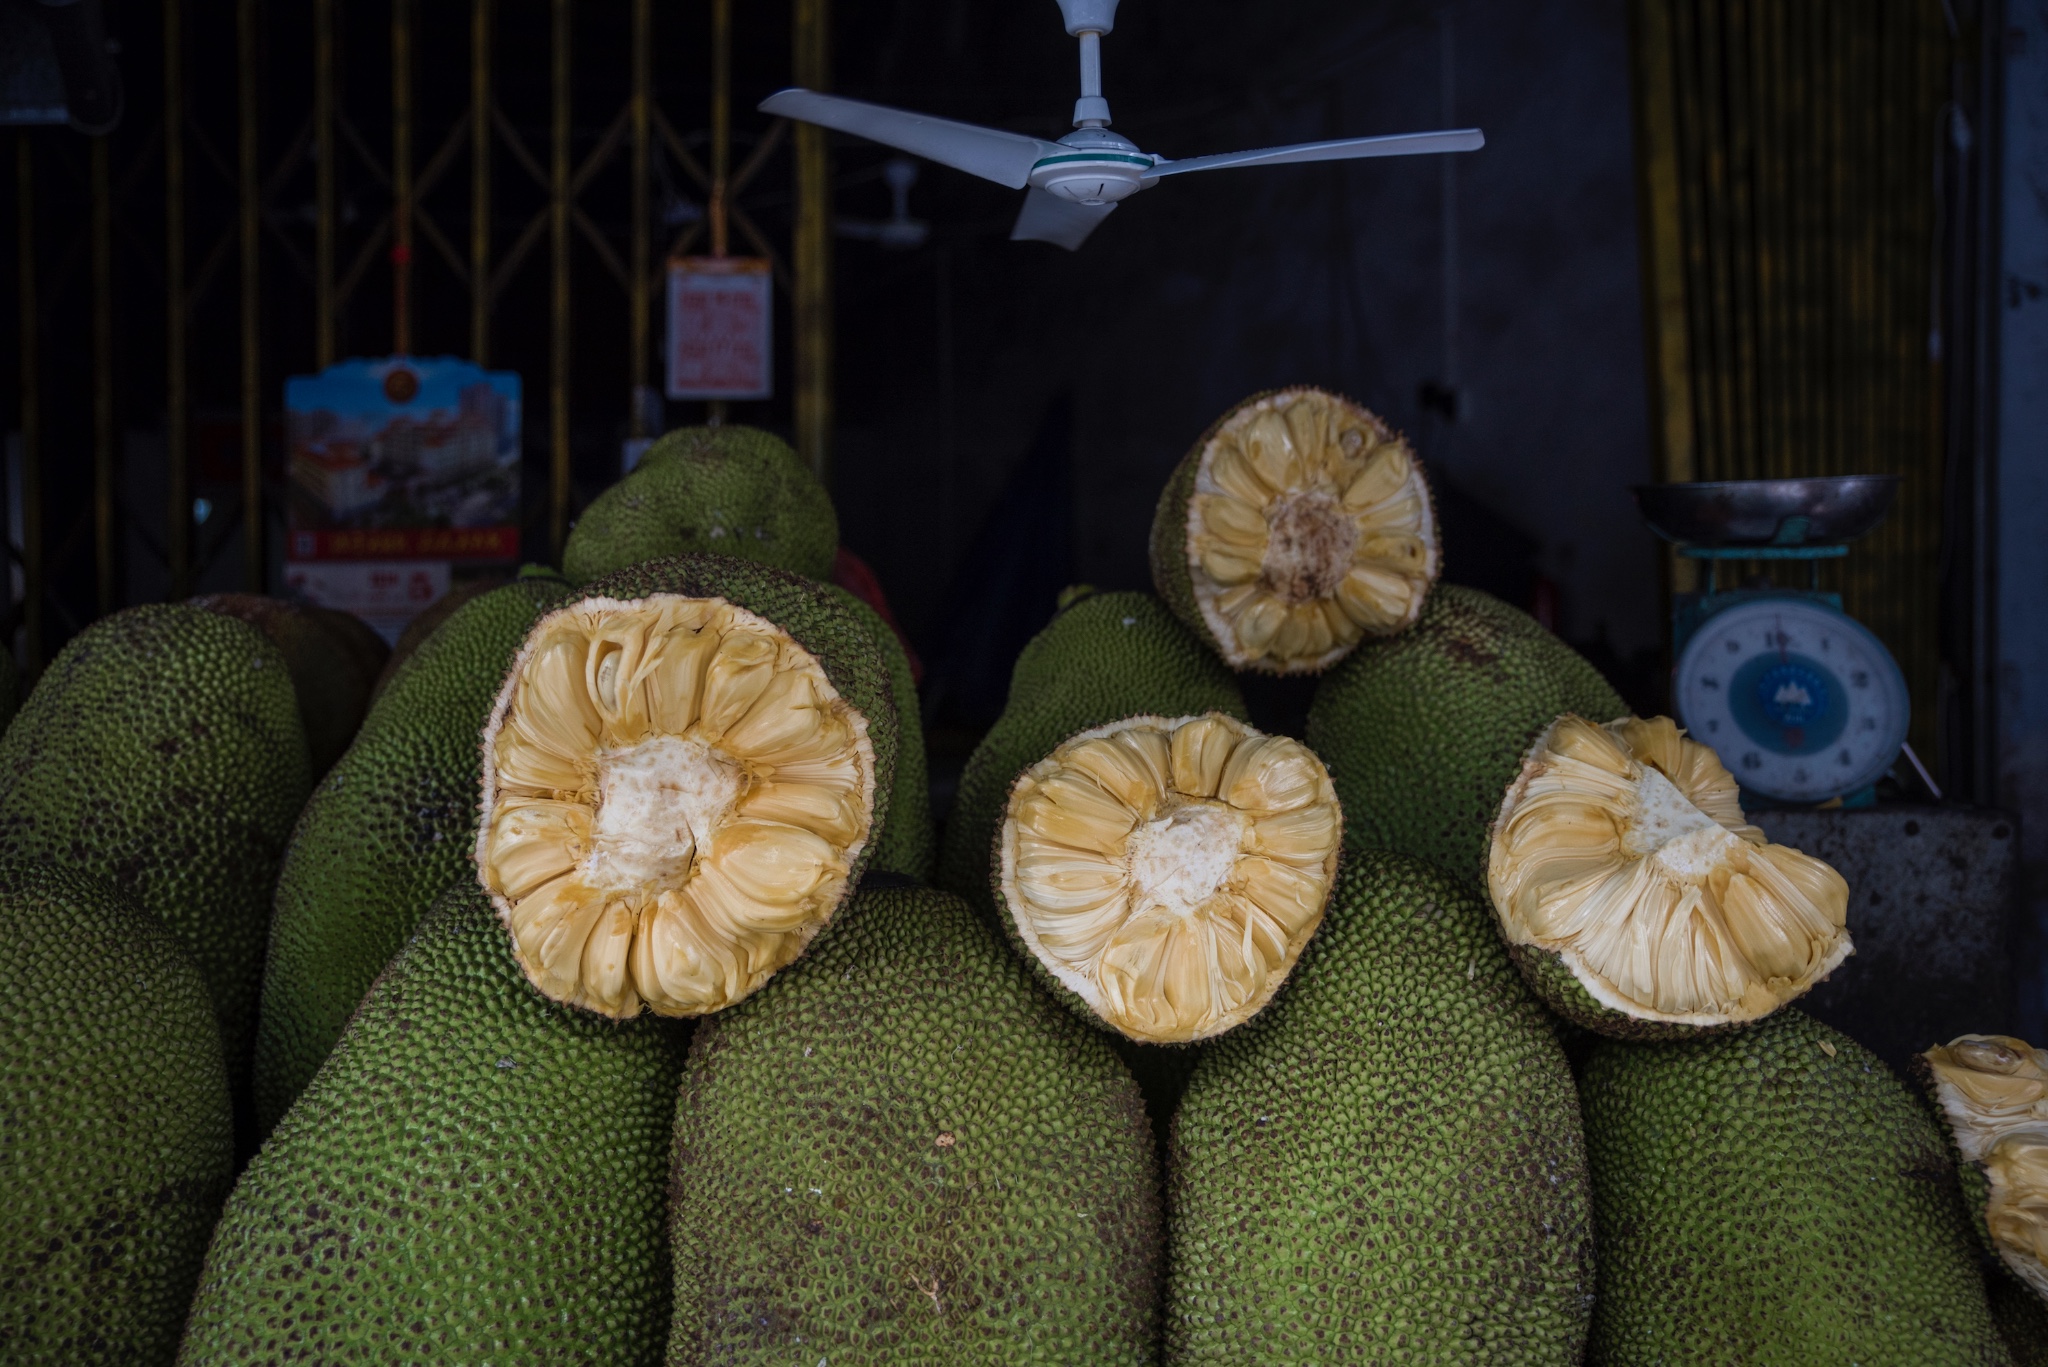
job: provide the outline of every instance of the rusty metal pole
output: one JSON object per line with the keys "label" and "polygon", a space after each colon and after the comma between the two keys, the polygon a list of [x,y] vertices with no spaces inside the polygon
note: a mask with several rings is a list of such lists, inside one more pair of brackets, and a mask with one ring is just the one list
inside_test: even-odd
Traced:
{"label": "rusty metal pole", "polygon": [[108,135],[92,139],[90,152],[92,309],[93,313],[93,514],[97,608],[100,616],[111,612],[115,603],[113,489],[116,438],[114,417],[113,362],[110,145]]}
{"label": "rusty metal pole", "polygon": [[[793,236],[794,420],[797,452],[822,483],[830,484],[834,389],[833,244],[831,169],[827,131],[810,123],[794,125],[795,223]],[[830,89],[830,0],[794,0],[794,78],[797,85],[819,91]]]}
{"label": "rusty metal pole", "polygon": [[570,487],[569,395],[571,331],[569,260],[571,133],[570,0],[552,0],[553,16],[552,78],[553,118],[550,219],[551,245],[552,336],[550,382],[550,548],[554,563],[559,564],[567,535]]}
{"label": "rusty metal pole", "polygon": [[257,0],[238,0],[239,188],[241,379],[241,458],[244,534],[244,586],[249,592],[262,593],[266,581],[264,507],[261,464],[260,191],[258,100]]}
{"label": "rusty metal pole", "polygon": [[164,100],[166,377],[165,455],[167,471],[166,546],[171,598],[175,602],[189,596],[190,540],[192,513],[187,446],[188,414],[184,216],[185,164],[182,127],[185,101],[182,62],[182,0],[164,0]]}
{"label": "rusty metal pole", "polygon": [[649,266],[650,244],[649,165],[651,94],[651,0],[633,0],[632,102],[631,107],[632,143],[631,184],[633,225],[632,229],[629,316],[629,380],[632,385],[628,435],[637,440],[651,436],[646,423],[649,337]]}
{"label": "rusty metal pole", "polygon": [[337,234],[336,172],[336,55],[334,37],[334,0],[313,0],[314,56],[312,119],[315,161],[315,315],[314,338],[316,368],[323,369],[336,360],[335,273]]}
{"label": "rusty metal pole", "polygon": [[[712,29],[711,188],[708,212],[712,256],[722,258],[729,254],[727,202],[730,155],[730,88],[731,0],[712,0]],[[707,402],[707,422],[713,427],[722,425],[729,415],[726,400],[716,399]]]}
{"label": "rusty metal pole", "polygon": [[479,367],[488,365],[489,326],[491,313],[491,162],[493,113],[492,88],[492,0],[475,0],[472,17],[471,163],[471,224],[470,247],[471,298],[471,355]]}
{"label": "rusty metal pole", "polygon": [[[35,247],[35,190],[33,133],[25,127],[17,133],[18,320],[20,343],[21,498],[23,585],[22,624],[25,638],[24,669],[33,676],[42,664],[42,614],[43,568],[41,525],[40,308],[37,293],[38,263]],[[7,584],[12,587],[11,563],[7,568]]]}
{"label": "rusty metal pole", "polygon": [[399,355],[410,355],[412,348],[410,325],[413,232],[412,121],[412,0],[392,0],[391,32],[392,70],[392,221],[393,351]]}

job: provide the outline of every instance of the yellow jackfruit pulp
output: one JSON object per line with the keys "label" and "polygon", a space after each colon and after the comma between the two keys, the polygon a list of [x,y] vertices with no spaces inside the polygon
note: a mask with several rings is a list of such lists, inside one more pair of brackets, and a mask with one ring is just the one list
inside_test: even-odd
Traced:
{"label": "yellow jackfruit pulp", "polygon": [[1162,593],[1233,667],[1282,674],[1320,672],[1344,657],[1367,636],[1396,633],[1415,623],[1439,567],[1438,535],[1425,478],[1410,446],[1374,415],[1349,401],[1317,389],[1297,388],[1260,396],[1235,408],[1200,442],[1168,485],[1155,522],[1155,571]]}
{"label": "yellow jackfruit pulp", "polygon": [[555,999],[621,1019],[647,1007],[662,1015],[697,1015],[735,1004],[796,956],[836,910],[875,819],[876,765],[865,718],[842,698],[818,660],[773,622],[723,599],[657,594],[633,601],[591,598],[542,619],[515,663],[487,730],[477,860],[483,883],[512,934],[518,960],[535,987]]}
{"label": "yellow jackfruit pulp", "polygon": [[1206,1039],[1249,1019],[1272,999],[1321,921],[1341,845],[1341,814],[1329,776],[1315,755],[1291,738],[1267,736],[1221,713],[1185,718],[1137,717],[1081,732],[1025,771],[1012,789],[1000,838],[999,877],[1005,908],[1019,939],[1050,975],[1106,1023],[1134,1040],[1161,1043]]}
{"label": "yellow jackfruit pulp", "polygon": [[1978,1165],[1988,1188],[1978,1197],[1985,1227],[2001,1259],[2037,1296],[2048,1297],[2048,1052],[2009,1036],[1965,1035],[1923,1054],[1933,1078],[1935,1093],[1965,1163]]}
{"label": "yellow jackfruit pulp", "polygon": [[1686,1026],[1713,1026],[1756,1020],[1804,992],[1852,953],[1846,925],[1847,885],[1831,867],[1798,851],[1771,843],[1743,817],[1736,783],[1709,748],[1686,737],[1671,720],[1626,718],[1602,726],[1568,714],[1551,725],[1534,745],[1491,830],[1488,888],[1508,942],[1556,956],[1597,1004],[1630,1019]]}

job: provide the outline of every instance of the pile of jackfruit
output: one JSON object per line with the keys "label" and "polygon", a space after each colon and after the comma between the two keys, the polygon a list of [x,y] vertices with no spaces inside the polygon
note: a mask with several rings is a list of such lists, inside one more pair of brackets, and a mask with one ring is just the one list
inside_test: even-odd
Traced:
{"label": "pile of jackfruit", "polygon": [[[1439,536],[1421,463],[1380,419],[1336,395],[1296,388],[1246,400],[1202,436],[1165,486],[1150,537],[1156,593],[1068,591],[1016,662],[1006,709],[968,761],[938,835],[910,659],[876,607],[832,583],[838,531],[829,499],[779,439],[734,425],[671,433],[577,522],[561,573],[541,569],[451,602],[388,652],[352,618],[235,595],[129,609],[83,630],[37,681],[0,745],[0,1360],[8,1363],[609,1364],[2032,1364],[2048,1358],[2048,1050],[1976,1035],[1928,1050],[1912,1083],[1792,1003],[1851,955],[1845,880],[1748,823],[1730,773],[1667,718],[1636,718],[1590,664],[1518,609],[1439,579]],[[1244,673],[1314,676],[1303,735],[1255,727],[1239,682]]]}

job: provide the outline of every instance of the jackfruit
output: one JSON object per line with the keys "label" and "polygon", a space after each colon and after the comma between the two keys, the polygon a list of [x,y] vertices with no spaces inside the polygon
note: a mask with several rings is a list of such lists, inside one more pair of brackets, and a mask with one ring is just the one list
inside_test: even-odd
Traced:
{"label": "jackfruit", "polygon": [[1157,507],[1151,533],[1152,581],[1167,605],[1234,668],[1274,674],[1320,674],[1371,637],[1398,633],[1414,625],[1440,569],[1439,540],[1428,486],[1411,446],[1373,414],[1341,396],[1299,386],[1258,395],[1234,407],[1209,429],[1171,475]]}
{"label": "jackfruit", "polygon": [[609,1016],[706,1014],[733,1005],[795,959],[838,910],[870,857],[874,833],[886,827],[896,751],[896,715],[887,671],[868,625],[835,589],[731,557],[690,556],[639,565],[586,586],[585,596],[540,620],[519,652],[485,729],[476,865],[529,979],[548,997]]}
{"label": "jackfruit", "polygon": [[0,732],[4,732],[18,710],[21,698],[21,676],[11,650],[0,649]]}
{"label": "jackfruit", "polygon": [[997,873],[1005,926],[1054,993],[1082,1010],[1084,1017],[1144,1043],[1188,1043],[1229,1031],[1267,1006],[1321,922],[1336,869],[1343,823],[1328,773],[1299,741],[1265,735],[1219,712],[1197,718],[1135,717],[1078,733],[1020,775],[1010,793],[999,839]]}
{"label": "jackfruit", "polygon": [[1791,1006],[1746,1027],[1660,1043],[1595,1040],[1581,1067],[1580,1088],[1593,1181],[1601,1281],[1586,1361],[1594,1367],[1642,1363],[1803,1367],[1819,1363],[1975,1366],[2008,1362],[1990,1316],[1959,1197],[1956,1168],[1933,1118],[1878,1058]]}
{"label": "jackfruit", "polygon": [[449,883],[472,876],[480,761],[479,738],[506,670],[536,618],[574,595],[560,579],[533,574],[478,598],[458,610],[406,663],[374,704],[354,743],[305,805],[278,878],[254,1074],[257,1119],[266,1134],[313,1077],[374,979],[411,935],[420,918]]}
{"label": "jackfruit", "polygon": [[1965,1209],[1982,1245],[1998,1262],[1986,1277],[1993,1312],[2016,1359],[2026,1364],[2048,1361],[2048,1053],[2010,1036],[1965,1035],[1921,1055],[1937,1105],[1957,1149]]}
{"label": "jackfruit", "polygon": [[937,883],[993,917],[992,860],[1009,790],[1021,771],[1078,731],[1139,715],[1181,716],[1215,711],[1247,721],[1246,707],[1230,672],[1151,594],[1120,592],[1090,594],[1070,603],[1026,645],[1016,661],[1004,711],[964,765],[942,841]]}
{"label": "jackfruit", "polygon": [[228,1075],[240,1106],[246,1096],[273,890],[286,844],[310,788],[309,760],[297,703],[283,656],[257,627],[187,605],[145,605],[100,619],[66,644],[0,743],[0,846],[11,860],[43,860],[102,878],[157,916],[192,956],[219,1018]]}
{"label": "jackfruit", "polygon": [[1595,1288],[1591,1198],[1580,1119],[1567,1062],[1543,1012],[1505,957],[1482,902],[1435,868],[1394,854],[1370,854],[1346,862],[1325,923],[1282,994],[1261,1016],[1204,1047],[1174,1122],[1169,1158],[1170,1259],[1164,1360],[1169,1364],[1319,1363],[1578,1364]]}
{"label": "jackfruit", "polygon": [[888,820],[876,840],[871,868],[878,872],[896,873],[921,882],[930,880],[936,855],[936,840],[931,816],[929,776],[917,685],[908,656],[893,627],[868,603],[841,588],[835,594],[851,607],[868,628],[887,669],[896,710],[898,741]]}
{"label": "jackfruit", "polygon": [[[493,575],[468,580],[452,585],[448,591],[408,621],[400,631],[378,676],[372,692],[372,703],[380,695],[398,671],[419,647],[434,634],[445,621],[472,600],[513,582],[510,576]],[[537,567],[528,567],[520,573],[529,576],[536,572]]]}
{"label": "jackfruit", "polygon": [[1591,1030],[1624,1036],[1659,1037],[1756,1020],[1806,992],[1853,952],[1846,924],[1848,885],[1830,865],[1788,847],[1771,844],[1742,814],[1737,784],[1710,748],[1688,738],[1669,718],[1623,718],[1603,726],[1567,714],[1542,733],[1502,803],[1491,837],[1487,883],[1503,936],[1536,990],[1562,1015]]}
{"label": "jackfruit", "polygon": [[391,651],[366,623],[346,612],[255,595],[223,593],[193,598],[192,606],[245,621],[263,631],[278,648],[290,675],[307,741],[313,778],[325,774],[350,743],[366,712],[377,679]]}
{"label": "jackfruit", "polygon": [[211,1229],[232,1181],[233,1141],[228,1085],[213,1007],[191,959],[159,921],[102,880],[44,865],[0,864],[0,953],[12,988],[0,997],[0,1318],[0,1359],[20,1367],[167,1363],[172,1359]]}
{"label": "jackfruit", "polygon": [[653,559],[696,554],[731,556],[770,565],[821,581],[830,579],[839,536],[836,514],[826,491],[787,443],[770,433],[743,425],[675,429],[653,443],[633,472],[595,498],[573,528],[564,550],[564,573],[577,584]]}
{"label": "jackfruit", "polygon": [[764,993],[699,1025],[677,1104],[671,1214],[676,1281],[669,1367],[787,1363],[948,1367],[964,1363],[1149,1364],[1153,1361],[1162,1230],[1151,1137],[1136,1088],[1100,1034],[1079,1024],[1034,989],[1025,970],[959,899],[932,890],[864,887],[828,939]]}
{"label": "jackfruit", "polygon": [[1304,739],[1329,766],[1346,814],[1346,850],[1387,849],[1431,860],[1461,879],[1484,879],[1490,830],[1502,800],[1536,737],[1563,713],[1572,712],[1604,722],[1629,710],[1593,667],[1532,618],[1480,591],[1456,585],[1439,585],[1414,629],[1394,638],[1368,642],[1318,682]]}
{"label": "jackfruit", "polygon": [[472,883],[450,887],[375,985],[326,1063],[237,1182],[208,1252],[179,1360],[186,1367],[293,1360],[320,1364],[658,1362],[670,1308],[663,1182],[681,1053],[672,1027],[653,1021],[623,1026],[562,1009],[531,991],[513,961],[491,908]]}

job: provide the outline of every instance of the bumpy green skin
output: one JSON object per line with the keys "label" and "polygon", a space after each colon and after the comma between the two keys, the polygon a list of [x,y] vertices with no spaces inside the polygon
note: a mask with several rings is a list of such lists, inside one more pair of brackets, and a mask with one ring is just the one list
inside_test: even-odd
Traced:
{"label": "bumpy green skin", "polygon": [[652,1018],[621,1024],[551,1004],[526,984],[485,895],[473,884],[456,884],[424,918],[415,937],[375,985],[328,1062],[237,1183],[209,1250],[179,1362],[190,1367],[246,1363],[658,1363],[669,1312],[663,1185],[680,1052],[675,1027]]}
{"label": "bumpy green skin", "polygon": [[1684,1039],[1741,1027],[1733,1024],[1697,1025],[1641,1019],[1606,1006],[1593,997],[1560,955],[1536,946],[1508,945],[1510,957],[1541,1001],[1564,1022],[1609,1038],[1645,1042]]}
{"label": "bumpy green skin", "polygon": [[1158,501],[1147,541],[1153,586],[1164,604],[1206,647],[1220,655],[1222,649],[1201,612],[1193,591],[1192,571],[1186,554],[1186,525],[1189,504],[1194,494],[1201,454],[1223,422],[1238,410],[1234,409],[1211,425],[1171,472]]}
{"label": "bumpy green skin", "polygon": [[1804,1367],[1816,1363],[1880,1363],[1902,1367],[1975,1367],[2009,1362],[1992,1321],[1949,1149],[1932,1116],[1881,1061],[1841,1034],[1788,1006],[1753,1026],[1692,1040],[1650,1044],[1600,1041],[1583,1063],[1580,1086],[1593,1179],[1602,1276],[1586,1362],[1597,1365]]}
{"label": "bumpy green skin", "polygon": [[0,733],[10,724],[19,707],[21,688],[20,671],[10,650],[0,650]]}
{"label": "bumpy green skin", "polygon": [[2016,1367],[2048,1367],[2048,1306],[2041,1297],[2002,1265],[1986,1269],[1986,1289],[1992,1316]]}
{"label": "bumpy green skin", "polygon": [[1542,1012],[1502,953],[1489,910],[1453,880],[1418,861],[1380,853],[1347,864],[1325,922],[1273,1006],[1205,1049],[1175,1119],[1169,1169],[1171,1263],[1164,1358],[1168,1364],[1317,1363],[1578,1364],[1594,1293],[1591,1196],[1578,1110],[1568,1066]]}
{"label": "bumpy green skin", "polygon": [[420,918],[449,883],[470,876],[481,765],[479,737],[510,661],[539,616],[574,596],[559,578],[528,576],[467,603],[409,658],[375,702],[354,743],[306,803],[279,876],[254,1070],[257,1119],[267,1134],[313,1077],[372,982],[411,935]]}
{"label": "bumpy green skin", "polygon": [[294,687],[314,777],[323,776],[346,749],[364,718],[377,677],[390,651],[366,624],[346,613],[252,594],[213,594],[191,599],[192,606],[245,621],[263,631],[282,654]]}
{"label": "bumpy green skin", "polygon": [[[687,555],[637,564],[583,586],[578,597],[632,600],[656,594],[723,598],[776,624],[815,657],[842,698],[865,718],[875,758],[876,796],[872,827],[883,834],[863,847],[851,870],[848,886],[855,886],[866,868],[875,866],[892,820],[900,751],[901,721],[884,649],[860,602],[844,590],[755,562],[715,555]],[[915,712],[914,692],[909,710]]]}
{"label": "bumpy green skin", "polygon": [[700,1024],[677,1105],[672,1199],[676,1281],[670,1367],[809,1364],[950,1367],[966,1364],[1148,1364],[1153,1363],[1161,1226],[1152,1141],[1136,1088],[1103,1041],[1035,992],[1020,966],[962,902],[937,891],[864,888],[820,947],[758,995]]}
{"label": "bumpy green skin", "polygon": [[573,529],[564,550],[564,572],[579,584],[648,560],[691,554],[727,555],[763,563],[819,580],[830,579],[838,542],[838,523],[828,494],[789,446],[778,437],[748,426],[724,426],[673,430],[653,444],[634,471],[593,500]]}
{"label": "bumpy green skin", "polygon": [[1248,714],[1232,673],[1152,595],[1133,592],[1091,594],[1067,608],[1025,646],[1015,665],[1004,713],[967,759],[944,833],[937,882],[993,918],[997,912],[991,889],[991,853],[1010,789],[1020,772],[1078,731],[1136,715],[1185,716],[1217,711],[1248,721]]}
{"label": "bumpy green skin", "polygon": [[1309,714],[1305,741],[1329,766],[1344,812],[1347,850],[1386,849],[1433,861],[1460,878],[1483,880],[1490,826],[1531,745],[1544,728],[1568,711],[1602,724],[1628,713],[1628,707],[1591,665],[1528,615],[1476,589],[1440,584],[1433,591],[1416,626],[1399,636],[1369,640],[1322,679]]}
{"label": "bumpy green skin", "polygon": [[306,740],[283,656],[257,627],[187,605],[146,605],[105,617],[72,640],[54,661],[0,744],[0,844],[10,859],[47,861],[105,879],[159,918],[192,956],[218,1013],[230,1079],[240,1092],[248,1074],[274,886],[288,839],[311,786]]}
{"label": "bumpy green skin", "polygon": [[0,1360],[23,1367],[168,1363],[172,1360],[210,1232],[233,1178],[232,1126],[227,1081],[213,1008],[191,959],[159,922],[105,882],[45,865],[0,865],[0,958],[12,990],[0,995],[0,1330]]}
{"label": "bumpy green skin", "polygon": [[878,838],[871,868],[928,882],[936,856],[936,843],[930,808],[929,778],[917,687],[906,652],[894,629],[866,602],[835,585],[833,593],[852,607],[868,628],[887,669],[896,710],[898,737],[895,771],[887,825]]}

